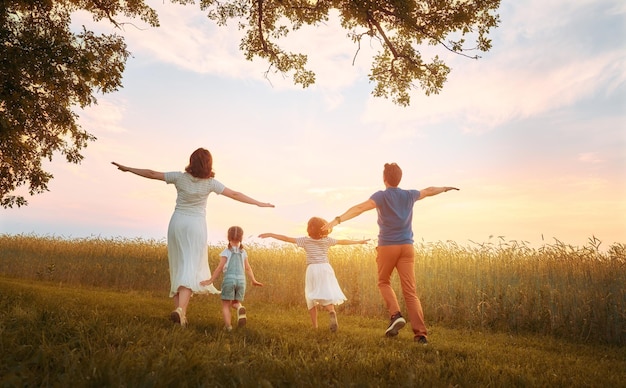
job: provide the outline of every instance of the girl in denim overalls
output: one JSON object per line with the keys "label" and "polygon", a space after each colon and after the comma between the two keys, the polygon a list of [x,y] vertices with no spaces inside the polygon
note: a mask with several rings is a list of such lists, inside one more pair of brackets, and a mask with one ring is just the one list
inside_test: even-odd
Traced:
{"label": "girl in denim overalls", "polygon": [[238,226],[233,226],[228,229],[227,237],[229,242],[228,248],[221,252],[220,257],[220,262],[210,279],[200,282],[200,284],[204,286],[212,284],[222,271],[224,275],[221,287],[222,310],[225,326],[225,330],[230,332],[232,330],[231,319],[231,308],[235,309],[237,313],[237,321],[238,327],[245,326],[247,320],[245,307],[241,303],[244,299],[246,287],[246,272],[251,280],[253,285],[258,286],[263,286],[263,284],[257,281],[250,265],[247,259],[247,254],[242,245],[243,229]]}

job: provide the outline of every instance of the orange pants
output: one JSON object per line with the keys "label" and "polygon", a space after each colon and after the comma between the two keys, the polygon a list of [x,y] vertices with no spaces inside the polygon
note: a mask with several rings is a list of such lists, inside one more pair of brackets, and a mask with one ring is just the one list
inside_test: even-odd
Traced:
{"label": "orange pants", "polygon": [[405,244],[401,245],[378,246],[377,248],[378,287],[381,295],[391,316],[400,311],[400,307],[397,298],[390,281],[393,270],[396,269],[399,277],[402,291],[408,313],[408,317],[415,336],[427,336],[427,330],[425,325],[423,312],[420,300],[417,295],[414,268],[414,260],[415,252],[413,244]]}

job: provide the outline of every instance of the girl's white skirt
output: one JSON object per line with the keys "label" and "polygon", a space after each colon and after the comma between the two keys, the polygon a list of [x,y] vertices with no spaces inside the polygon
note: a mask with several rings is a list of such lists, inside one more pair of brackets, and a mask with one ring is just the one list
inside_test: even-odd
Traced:
{"label": "girl's white skirt", "polygon": [[339,285],[332,266],[328,263],[321,263],[307,265],[305,283],[305,296],[308,310],[319,304],[325,306],[330,304],[339,305],[347,300]]}

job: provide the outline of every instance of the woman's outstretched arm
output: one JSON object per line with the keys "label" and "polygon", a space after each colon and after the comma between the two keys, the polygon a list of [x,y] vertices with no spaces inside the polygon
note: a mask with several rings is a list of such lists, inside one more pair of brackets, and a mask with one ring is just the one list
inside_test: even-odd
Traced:
{"label": "woman's outstretched arm", "polygon": [[163,172],[158,172],[153,170],[147,169],[142,169],[125,166],[115,162],[111,163],[119,168],[118,169],[124,172],[130,172],[139,176],[144,177],[150,179],[162,180],[163,181],[165,180]]}
{"label": "woman's outstretched arm", "polygon": [[274,205],[270,203],[264,203],[256,200],[240,192],[235,191],[230,189],[226,187],[221,194],[229,198],[245,203],[255,205],[261,207],[274,207]]}

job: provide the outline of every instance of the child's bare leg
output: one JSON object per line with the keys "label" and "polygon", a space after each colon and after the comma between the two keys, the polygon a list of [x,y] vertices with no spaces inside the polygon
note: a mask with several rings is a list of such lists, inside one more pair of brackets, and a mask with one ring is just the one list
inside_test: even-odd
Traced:
{"label": "child's bare leg", "polygon": [[337,331],[338,325],[336,313],[333,304],[329,304],[324,306],[325,310],[328,311],[330,319],[330,330],[333,332]]}
{"label": "child's bare leg", "polygon": [[231,328],[232,330],[231,319],[231,312],[230,310],[232,301],[228,300],[222,300],[222,310],[224,323],[226,328]]}
{"label": "child's bare leg", "polygon": [[316,330],[318,328],[317,315],[317,307],[315,306],[310,309],[309,310],[310,315],[313,326]]}

